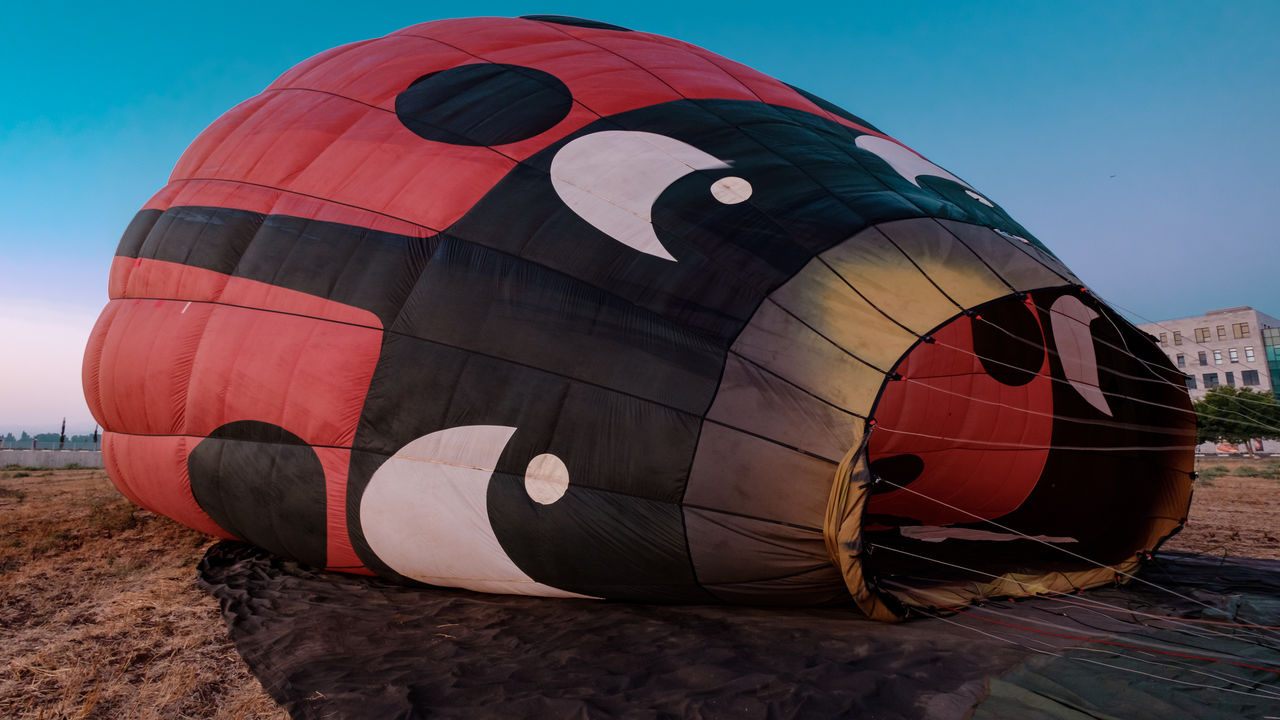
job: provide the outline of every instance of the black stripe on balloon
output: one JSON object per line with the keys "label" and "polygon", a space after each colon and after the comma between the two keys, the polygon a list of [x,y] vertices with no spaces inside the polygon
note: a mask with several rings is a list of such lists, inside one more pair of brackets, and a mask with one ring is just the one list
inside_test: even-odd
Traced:
{"label": "black stripe on balloon", "polygon": [[627,32],[633,32],[628,28],[593,20],[561,15],[524,15],[519,18],[554,24],[587,28]]}

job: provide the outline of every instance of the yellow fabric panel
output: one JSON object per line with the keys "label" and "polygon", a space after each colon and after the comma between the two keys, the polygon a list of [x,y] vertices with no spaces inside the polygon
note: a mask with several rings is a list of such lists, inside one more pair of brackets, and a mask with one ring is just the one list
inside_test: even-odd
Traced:
{"label": "yellow fabric panel", "polygon": [[820,258],[870,302],[900,323],[918,334],[924,334],[963,310],[940,292],[879,229],[872,227],[856,235],[849,241],[839,244],[822,254]]}
{"label": "yellow fabric panel", "polygon": [[983,261],[940,224],[932,220],[906,220],[880,224],[877,228],[909,257],[948,296],[963,308],[970,308],[1010,294],[1014,291],[991,271]]}
{"label": "yellow fabric panel", "polygon": [[842,348],[871,364],[886,370],[891,369],[915,342],[918,336],[898,325],[864,299],[820,259],[813,259],[791,280],[778,289],[770,298],[778,305]]}
{"label": "yellow fabric panel", "polygon": [[816,333],[772,303],[766,302],[759,309],[749,325],[743,330],[731,351],[767,369],[791,383],[847,411],[867,416],[884,378],[884,371],[873,367],[853,357]]}

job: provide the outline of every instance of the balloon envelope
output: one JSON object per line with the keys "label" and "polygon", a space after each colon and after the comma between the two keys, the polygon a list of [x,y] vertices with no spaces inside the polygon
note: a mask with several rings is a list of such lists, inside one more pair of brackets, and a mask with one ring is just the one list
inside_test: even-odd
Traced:
{"label": "balloon envelope", "polygon": [[202,132],[123,235],[110,274],[110,299],[85,350],[84,391],[104,433],[106,464],[118,488],[137,503],[219,537],[238,538],[317,567],[492,592],[676,602],[822,603],[853,599],[873,617],[896,618],[904,608],[1109,582],[1182,524],[1189,501],[1194,421],[1180,375],[1150,340],[1099,300],[1048,250],[986,195],[855,115],[797,88],[701,49],[671,39],[570,17],[441,20],[328,51],[299,65]]}

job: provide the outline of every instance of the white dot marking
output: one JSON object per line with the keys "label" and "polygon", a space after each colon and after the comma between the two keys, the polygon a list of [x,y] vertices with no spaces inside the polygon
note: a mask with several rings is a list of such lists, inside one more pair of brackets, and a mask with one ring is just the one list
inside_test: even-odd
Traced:
{"label": "white dot marking", "polygon": [[710,190],[715,199],[725,205],[737,204],[746,200],[752,195],[752,187],[748,181],[742,178],[734,176],[728,176],[720,179],[712,184]]}
{"label": "white dot marking", "polygon": [[569,485],[569,472],[563,461],[554,454],[546,453],[534,457],[527,466],[525,476],[525,489],[530,498],[543,505],[553,504],[565,494]]}

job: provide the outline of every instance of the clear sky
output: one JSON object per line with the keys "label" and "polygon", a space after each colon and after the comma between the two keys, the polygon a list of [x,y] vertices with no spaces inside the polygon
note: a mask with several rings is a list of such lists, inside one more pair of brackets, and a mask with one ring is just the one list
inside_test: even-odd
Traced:
{"label": "clear sky", "polygon": [[563,14],[600,20],[692,42],[817,93],[867,119],[998,201],[1099,293],[1139,321],[1166,319],[1241,304],[1280,316],[1280,245],[1275,216],[1280,207],[1280,41],[1280,1],[1156,2],[716,2],[395,2],[229,2],[213,4],[64,2],[26,3],[6,9],[0,52],[6,79],[0,115],[0,431],[50,431],[66,416],[70,432],[88,432],[94,426],[79,389],[82,345],[106,299],[106,273],[119,236],[137,209],[163,185],[182,150],[207,124],[293,65],[329,47],[381,35],[426,20],[477,15]]}

